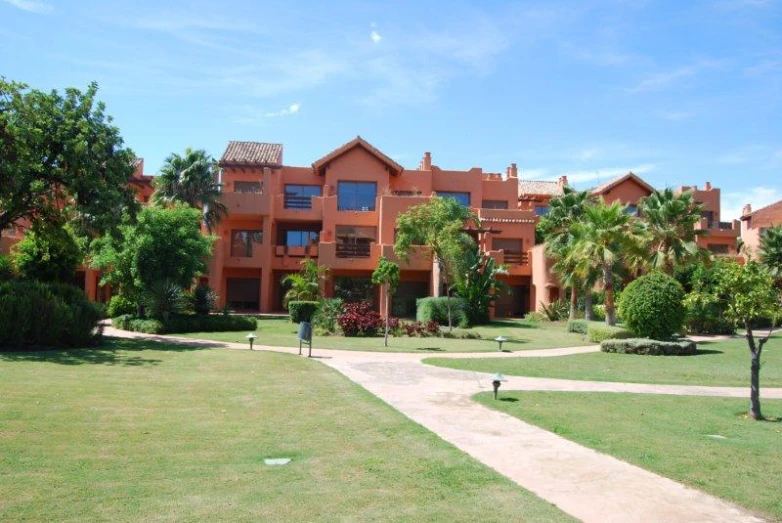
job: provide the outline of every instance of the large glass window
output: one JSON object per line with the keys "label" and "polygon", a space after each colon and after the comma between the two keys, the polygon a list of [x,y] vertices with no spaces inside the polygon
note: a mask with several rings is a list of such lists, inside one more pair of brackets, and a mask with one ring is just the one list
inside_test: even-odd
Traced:
{"label": "large glass window", "polygon": [[262,244],[262,231],[258,230],[231,230],[231,256],[236,257],[252,257],[253,253],[253,244]]}
{"label": "large glass window", "polygon": [[317,244],[319,240],[319,234],[317,231],[301,230],[287,230],[285,233],[285,245],[289,247],[305,247],[313,244]]}
{"label": "large glass window", "polygon": [[453,198],[462,205],[466,207],[470,207],[470,192],[461,192],[441,191],[437,191],[437,195],[444,198]]}
{"label": "large glass window", "polygon": [[371,243],[376,240],[377,231],[376,227],[347,226],[338,226],[336,228],[337,257],[369,257],[371,250]]}
{"label": "large glass window", "polygon": [[322,194],[322,190],[321,186],[315,185],[305,185],[285,184],[285,209],[311,209],[312,205],[311,200],[312,196],[319,196]]}
{"label": "large glass window", "polygon": [[481,207],[484,209],[508,209],[508,202],[505,200],[483,200]]}
{"label": "large glass window", "polygon": [[340,181],[338,184],[338,211],[374,211],[376,204],[377,183],[373,182],[356,182]]}
{"label": "large glass window", "polygon": [[549,207],[547,206],[535,206],[535,214],[538,216],[543,216],[548,214],[549,212]]}
{"label": "large glass window", "polygon": [[262,193],[262,186],[261,182],[236,181],[234,184],[234,191],[238,193]]}

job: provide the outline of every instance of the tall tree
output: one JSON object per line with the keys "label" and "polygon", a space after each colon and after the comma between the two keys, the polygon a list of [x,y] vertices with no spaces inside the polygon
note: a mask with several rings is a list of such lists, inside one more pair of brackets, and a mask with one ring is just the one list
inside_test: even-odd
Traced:
{"label": "tall tree", "polygon": [[372,274],[371,278],[373,283],[384,287],[386,298],[386,311],[384,339],[384,346],[388,347],[389,322],[392,299],[393,294],[396,292],[400,279],[400,268],[396,263],[382,256],[379,259],[378,265]]}
{"label": "tall tree", "polygon": [[540,229],[546,243],[546,254],[555,260],[552,270],[558,274],[561,284],[570,288],[570,304],[569,319],[575,319],[577,311],[578,292],[583,283],[580,275],[575,269],[575,263],[571,254],[575,245],[575,239],[573,233],[573,224],[580,220],[584,214],[586,208],[590,203],[590,194],[585,191],[579,191],[566,187],[562,196],[550,200],[549,213],[540,219]]}
{"label": "tall tree", "polygon": [[[769,339],[780,314],[779,291],[774,285],[773,278],[767,268],[752,260],[743,265],[737,263],[723,264],[718,277],[718,291],[727,302],[727,315],[736,325],[745,328],[748,346],[751,357],[751,366],[750,417],[756,420],[763,419],[761,411],[759,378],[761,363],[760,359],[764,345]],[[756,339],[752,324],[758,320],[771,318],[771,323],[768,332]]]}
{"label": "tall tree", "polygon": [[631,268],[639,266],[647,256],[642,247],[646,244],[644,235],[638,224],[638,220],[627,212],[627,207],[619,202],[608,205],[601,199],[597,204],[586,206],[583,219],[573,224],[573,235],[577,238],[571,256],[576,259],[575,270],[583,274],[598,267],[605,292],[606,324],[614,326],[616,322],[615,307],[615,271],[621,267]]}
{"label": "tall tree", "polygon": [[431,250],[435,261],[439,268],[441,277],[446,286],[449,329],[452,330],[452,316],[450,294],[450,288],[453,282],[453,276],[458,267],[458,263],[466,249],[475,243],[465,229],[465,225],[470,223],[480,226],[479,219],[473,211],[451,198],[444,198],[435,196],[427,203],[415,206],[400,214],[397,220],[397,233],[393,251],[400,260],[407,261],[415,245],[428,246]]}
{"label": "tall tree", "polygon": [[761,263],[767,267],[772,275],[778,282],[782,282],[782,226],[776,226],[766,230],[761,237],[759,255]]}
{"label": "tall tree", "polygon": [[63,223],[77,216],[93,234],[100,234],[120,222],[123,212],[134,214],[138,208],[133,193],[127,183],[133,173],[134,152],[125,147],[118,128],[112,125],[112,117],[105,115],[105,104],[96,101],[98,86],[93,82],[84,92],[69,87],[62,94],[56,91],[46,92],[28,88],[25,84],[9,82],[0,76],[0,233],[19,220],[28,219],[33,222]]}
{"label": "tall tree", "polygon": [[469,323],[473,325],[489,323],[489,310],[492,303],[499,299],[499,292],[509,292],[508,286],[497,277],[509,274],[504,265],[496,265],[496,260],[483,251],[476,245],[465,250],[458,264],[459,270],[455,273],[453,289],[456,295],[465,301]]}
{"label": "tall tree", "polygon": [[707,234],[707,231],[694,228],[702,220],[703,205],[697,202],[689,191],[678,194],[667,188],[656,192],[641,200],[639,207],[643,222],[648,232],[648,236],[650,255],[649,264],[652,268],[672,275],[676,267],[688,262],[707,257],[707,252],[697,245],[697,237]]}
{"label": "tall tree", "polygon": [[204,150],[187,148],[182,156],[174,152],[167,157],[164,164],[155,180],[155,192],[152,197],[153,202],[160,204],[169,204],[173,202],[182,202],[196,208],[202,209],[206,226],[211,232],[227,212],[227,208],[220,200],[220,185],[218,181],[218,167],[216,161]]}

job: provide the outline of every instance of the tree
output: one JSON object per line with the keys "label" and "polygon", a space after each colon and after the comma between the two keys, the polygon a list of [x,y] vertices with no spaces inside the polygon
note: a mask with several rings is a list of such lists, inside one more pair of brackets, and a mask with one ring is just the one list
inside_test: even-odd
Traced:
{"label": "tree", "polygon": [[134,171],[133,163],[135,156],[131,150],[124,147],[118,128],[111,124],[112,118],[106,115],[104,103],[96,101],[98,86],[92,82],[84,93],[74,88],[67,88],[64,93],[31,90],[24,84],[7,81],[0,77],[0,232],[20,220],[27,219],[33,222],[64,222],[77,216],[92,234],[99,235],[120,222],[123,212],[133,214],[138,209],[132,192],[127,183]]}
{"label": "tree", "polygon": [[497,276],[509,274],[507,270],[503,265],[497,266],[494,258],[483,252],[476,246],[472,246],[465,251],[459,263],[460,269],[455,275],[455,282],[453,288],[457,296],[464,299],[467,309],[467,314],[470,325],[478,325],[488,323],[489,319],[489,308],[499,297],[500,292],[508,292],[508,286],[502,281]]}
{"label": "tree", "polygon": [[766,230],[761,237],[759,255],[761,263],[766,266],[771,274],[778,282],[782,281],[782,226],[776,226]]}
{"label": "tree", "polygon": [[480,227],[479,219],[475,213],[452,198],[445,198],[434,196],[429,202],[412,207],[398,216],[396,240],[394,246],[394,252],[400,260],[407,261],[415,245],[422,245],[430,248],[447,290],[448,314],[449,331],[452,329],[450,290],[457,264],[465,250],[475,242],[464,229],[466,224],[471,222]]}
{"label": "tree", "polygon": [[[769,339],[780,313],[779,291],[774,285],[773,278],[768,269],[757,262],[749,261],[744,265],[736,263],[722,265],[718,285],[720,294],[727,297],[727,316],[738,326],[743,326],[746,331],[746,337],[751,358],[751,383],[749,416],[757,421],[763,419],[761,412],[759,379],[761,354],[764,346]],[[756,339],[753,330],[753,325],[757,320],[771,318],[771,324],[767,333]]]}
{"label": "tree", "polygon": [[387,347],[388,345],[389,321],[392,298],[398,286],[400,278],[400,270],[398,265],[394,262],[389,260],[382,255],[379,260],[378,265],[372,274],[371,279],[374,284],[383,286],[385,289],[387,303],[386,308],[387,312],[385,320],[384,346]]}
{"label": "tree", "polygon": [[695,201],[691,191],[675,194],[670,188],[662,191],[656,191],[640,201],[639,209],[648,234],[650,255],[649,264],[652,268],[672,275],[676,267],[689,261],[701,259],[707,256],[706,251],[697,245],[697,238],[708,232],[704,230],[696,230],[695,227],[702,218],[703,205]]}
{"label": "tree", "polygon": [[[576,317],[579,288],[583,285],[582,275],[575,270],[575,262],[572,256],[569,256],[575,245],[572,225],[580,220],[590,202],[590,194],[585,191],[576,191],[566,186],[563,195],[550,201],[549,213],[541,218],[539,225],[546,243],[546,254],[555,260],[552,270],[559,275],[560,282],[571,289],[569,319],[572,320]],[[591,293],[591,287],[585,290]]]}
{"label": "tree", "polygon": [[299,272],[286,275],[281,282],[290,286],[284,297],[284,303],[287,307],[287,303],[291,301],[317,301],[321,299],[321,283],[324,282],[329,271],[328,267],[320,266],[314,261],[310,259],[301,260],[301,268]]}
{"label": "tree", "polygon": [[596,204],[586,206],[583,219],[573,224],[573,232],[576,242],[571,252],[571,256],[575,261],[574,268],[582,274],[587,273],[595,268],[599,269],[605,293],[606,324],[612,326],[616,324],[614,291],[615,287],[615,271],[622,266],[633,268],[639,266],[647,255],[642,248],[645,243],[643,232],[639,229],[638,220],[629,214],[625,205],[619,202],[608,205],[602,199]]}
{"label": "tree", "polygon": [[182,288],[189,287],[197,275],[206,271],[208,258],[215,238],[203,235],[200,229],[201,213],[197,210],[178,203],[170,208],[146,207],[139,213],[136,224],[127,217],[119,227],[119,235],[107,235],[93,241],[93,267],[103,271],[101,285],[111,285],[119,289],[120,293],[138,302],[142,296],[160,282],[169,282]]}
{"label": "tree", "polygon": [[220,200],[220,185],[217,180],[218,166],[214,159],[209,156],[205,150],[187,148],[182,156],[176,153],[169,155],[155,180],[155,191],[152,197],[153,202],[160,204],[170,204],[174,202],[181,202],[203,210],[204,221],[209,231],[213,230],[222,217],[227,214],[227,208]]}
{"label": "tree", "polygon": [[49,282],[72,282],[78,266],[84,258],[84,249],[68,225],[62,227],[56,224],[50,224],[40,223],[25,234],[24,238],[12,248],[14,265],[20,276],[27,279],[34,279]]}

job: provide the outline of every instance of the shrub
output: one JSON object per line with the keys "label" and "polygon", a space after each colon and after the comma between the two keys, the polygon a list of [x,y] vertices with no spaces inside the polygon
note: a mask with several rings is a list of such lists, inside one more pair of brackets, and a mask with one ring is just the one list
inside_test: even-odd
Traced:
{"label": "shrub", "polygon": [[549,321],[558,321],[566,319],[569,315],[569,303],[562,299],[561,299],[550,303],[552,304],[546,305],[540,302],[539,308],[540,312],[544,314]]}
{"label": "shrub", "polygon": [[589,322],[585,320],[572,320],[567,323],[567,332],[586,334],[589,326]]}
{"label": "shrub", "polygon": [[[416,300],[416,320],[420,322],[436,321],[441,325],[448,325],[448,303],[449,299],[446,297],[427,297]],[[451,297],[450,300],[452,325],[462,327],[468,327],[468,317],[466,311],[466,306],[463,299],[456,297]]]}
{"label": "shrub", "polygon": [[323,332],[332,333],[336,332],[337,326],[337,319],[342,312],[343,302],[340,298],[323,299],[313,318],[313,324],[319,331]]}
{"label": "shrub", "polygon": [[548,317],[544,314],[540,312],[534,311],[529,311],[525,316],[526,321],[535,322],[548,321]]}
{"label": "shrub", "polygon": [[288,306],[289,314],[291,322],[295,323],[306,322],[311,322],[313,317],[317,311],[320,303],[316,301],[289,301]]}
{"label": "shrub", "polygon": [[15,280],[0,283],[0,350],[22,350],[34,347],[76,347],[92,345],[99,341],[101,333],[99,326],[101,312],[95,305],[89,302],[81,290],[71,285],[30,281]]}
{"label": "shrub", "polygon": [[15,276],[15,271],[13,263],[10,257],[5,255],[0,255],[0,282],[1,282],[13,279]]}
{"label": "shrub", "polygon": [[156,319],[160,319],[166,321],[173,315],[184,312],[187,303],[182,288],[177,284],[171,281],[165,280],[160,280],[152,285],[142,296],[142,302],[145,307],[147,316]]}
{"label": "shrub", "polygon": [[72,280],[76,272],[77,267],[83,258],[83,253],[76,239],[69,226],[48,223],[28,231],[23,238],[12,249],[12,256],[17,271],[22,278],[34,280],[54,282],[67,282]]}
{"label": "shrub", "polygon": [[389,317],[387,321],[389,332],[391,336],[398,337],[402,335],[404,331],[402,326],[403,324],[399,318],[393,317]]}
{"label": "shrub", "polygon": [[119,329],[154,334],[168,334],[197,332],[255,331],[257,327],[257,322],[255,318],[245,316],[203,315],[186,315],[172,316],[166,321],[150,319],[140,319],[128,314],[113,318],[112,325]]}
{"label": "shrub", "polygon": [[679,356],[692,355],[697,354],[697,347],[696,343],[690,340],[664,341],[654,340],[646,338],[631,338],[627,339],[608,339],[601,342],[601,352],[646,355]]}
{"label": "shrub", "polygon": [[106,310],[106,314],[110,319],[121,315],[134,315],[137,311],[137,304],[132,300],[122,295],[113,295],[110,300]]}
{"label": "shrub", "polygon": [[[605,321],[605,304],[597,304],[593,306],[593,320],[598,321]],[[618,314],[617,317],[618,319]]]}
{"label": "shrub", "polygon": [[684,323],[685,311],[683,303],[684,293],[682,286],[674,279],[662,273],[653,273],[638,278],[630,283],[619,298],[619,308],[624,323],[639,336],[654,339],[667,339],[680,331]]}
{"label": "shrub", "polygon": [[598,324],[589,324],[587,331],[588,340],[593,343],[599,343],[608,339],[622,339],[631,338],[635,335],[630,331],[620,327],[616,327]]}
{"label": "shrub", "polygon": [[192,311],[200,315],[208,315],[211,311],[215,309],[218,299],[218,295],[212,288],[205,284],[198,284],[189,292],[185,296],[189,306]]}
{"label": "shrub", "polygon": [[339,326],[346,337],[365,336],[375,336],[382,325],[382,319],[377,311],[375,311],[370,302],[366,301],[344,304],[342,313],[338,316],[337,321]]}

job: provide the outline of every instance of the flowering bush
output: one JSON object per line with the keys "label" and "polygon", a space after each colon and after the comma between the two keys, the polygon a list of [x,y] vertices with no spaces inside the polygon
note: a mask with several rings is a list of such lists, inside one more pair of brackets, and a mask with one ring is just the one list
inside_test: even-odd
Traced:
{"label": "flowering bush", "polygon": [[417,322],[399,322],[399,328],[397,328],[398,336],[404,334],[411,337],[415,337],[440,336],[440,325],[437,321]]}
{"label": "flowering bush", "polygon": [[341,313],[336,320],[345,337],[368,336],[376,336],[383,323],[381,316],[374,309],[370,303],[366,301],[361,302],[345,304]]}

